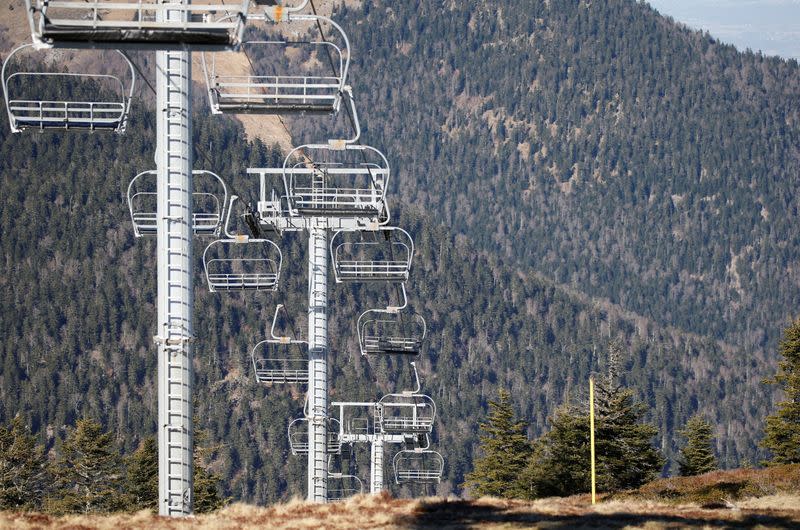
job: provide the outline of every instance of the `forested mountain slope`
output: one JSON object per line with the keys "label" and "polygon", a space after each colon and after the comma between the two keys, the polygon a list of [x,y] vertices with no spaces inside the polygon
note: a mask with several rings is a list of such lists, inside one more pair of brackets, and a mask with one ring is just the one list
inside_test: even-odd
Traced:
{"label": "forested mountain slope", "polygon": [[386,146],[404,185],[397,190],[405,200],[435,213],[480,249],[513,258],[514,262],[595,297],[604,298],[655,321],[742,345],[753,351],[774,349],[777,335],[800,301],[800,268],[797,185],[800,168],[800,70],[797,63],[737,51],[662,17],[645,4],[629,0],[591,1],[500,0],[496,2],[422,0],[415,2],[366,1],[361,9],[347,9],[340,23],[350,31],[355,54],[352,78],[369,139]]}
{"label": "forested mountain slope", "polygon": [[[440,414],[435,433],[447,461],[441,493],[455,490],[469,469],[480,417],[500,386],[510,389],[534,436],[546,429],[546,417],[568,397],[579,399],[590,370],[603,370],[607,341],[618,339],[625,345],[623,378],[650,406],[667,456],[675,455],[676,431],[698,409],[715,423],[721,461],[728,466],[757,458],[755,446],[771,398],[759,380],[772,371],[770,346],[796,301],[794,216],[798,118],[796,65],[735,53],[659,18],[645,6],[632,3],[498,2],[495,9],[471,2],[368,3],[341,13],[357,53],[352,78],[364,122],[364,141],[386,150],[396,174],[391,205],[400,225],[410,228],[419,247],[409,289],[412,302],[429,320],[431,341],[420,361],[423,388],[436,399]],[[0,423],[21,411],[49,444],[83,414],[102,420],[128,451],[156,428],[154,240],[134,240],[124,197],[130,177],[153,166],[152,109],[138,105],[125,137],[67,134],[10,136],[5,114],[0,117],[0,330]],[[229,496],[258,503],[303,492],[305,461],[287,456],[286,424],[301,413],[301,392],[255,385],[248,349],[265,335],[276,303],[285,303],[296,321],[283,323],[303,333],[305,251],[296,239],[281,242],[288,267],[283,287],[277,294],[215,295],[205,290],[199,258],[205,243],[197,242],[197,416],[219,448],[214,457]],[[332,400],[371,398],[412,384],[402,362],[368,361],[357,353],[355,321],[360,312],[387,301],[373,290],[335,286],[331,303]],[[229,120],[210,118],[200,105],[195,123],[198,168],[216,170],[249,200],[255,199],[255,187],[243,168],[280,163],[281,155],[266,146],[245,142],[242,128]],[[298,120],[292,132],[299,138],[319,140],[319,131]],[[765,203],[749,218],[750,201]],[[780,123],[783,132],[764,135]],[[761,85],[746,78],[761,75]]]}
{"label": "forested mountain slope", "polygon": [[[0,422],[21,411],[50,446],[65,427],[84,415],[101,419],[127,450],[155,431],[154,248],[152,239],[134,240],[123,198],[129,177],[152,164],[152,133],[137,112],[126,137],[81,134],[9,136],[5,123],[0,123],[1,241],[4,270],[0,285],[0,358]],[[698,407],[719,421],[719,444],[724,463],[752,453],[764,400],[747,374],[755,362],[740,355],[726,355],[711,341],[700,341],[638,323],[580,301],[548,283],[482,256],[433,220],[410,210],[398,220],[415,234],[418,252],[410,290],[413,304],[429,319],[431,341],[420,363],[424,388],[436,398],[440,414],[436,430],[439,446],[447,456],[447,479],[440,491],[452,491],[469,468],[480,416],[500,386],[511,389],[523,415],[532,422],[531,435],[544,430],[546,416],[569,395],[579,396],[590,369],[602,370],[606,341],[617,338],[627,344],[624,377],[653,407],[652,416],[662,430],[666,453],[674,453],[675,429]],[[198,259],[204,243],[197,241],[197,415],[213,441],[222,444],[215,457],[229,495],[260,502],[302,492],[304,461],[287,456],[286,424],[301,413],[301,393],[254,384],[248,349],[266,334],[275,303],[286,303],[293,318],[281,324],[303,334],[304,250],[292,237],[281,242],[288,264],[283,288],[276,294],[217,295],[206,291]],[[364,399],[411,386],[410,374],[403,362],[367,361],[356,352],[355,321],[360,311],[386,302],[386,295],[371,290],[336,286],[331,301],[333,399]],[[243,194],[254,191],[243,176],[245,166],[276,163],[275,152],[243,141],[241,128],[197,116],[197,144],[207,146],[215,167]]]}

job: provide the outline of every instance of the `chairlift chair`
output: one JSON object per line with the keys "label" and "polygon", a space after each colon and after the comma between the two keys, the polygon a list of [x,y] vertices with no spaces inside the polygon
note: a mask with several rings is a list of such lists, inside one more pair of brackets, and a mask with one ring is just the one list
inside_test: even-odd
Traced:
{"label": "chairlift chair", "polygon": [[208,245],[203,253],[204,268],[210,292],[227,291],[276,291],[279,281],[282,263],[282,254],[279,247],[269,239],[252,239],[247,236],[241,235],[234,238],[217,240]]}
{"label": "chairlift chair", "polygon": [[381,310],[370,310],[365,312],[359,317],[358,330],[362,355],[375,354],[393,354],[418,355],[425,335],[425,322],[423,317],[417,313],[405,314],[401,312],[393,313],[386,313]]}
{"label": "chairlift chair", "polygon": [[[308,418],[303,417],[292,420],[288,427],[288,437],[292,454],[296,456],[308,454],[309,449],[308,430]],[[342,445],[340,435],[339,421],[334,418],[328,418],[327,440],[327,454],[340,453]]]}
{"label": "chairlift chair", "polygon": [[357,477],[353,475],[338,473],[328,473],[327,495],[328,494],[327,500],[330,502],[339,502],[353,496],[363,494],[364,492],[363,482]]}
{"label": "chairlift chair", "polygon": [[413,483],[439,483],[442,477],[444,464],[444,460],[439,452],[428,449],[405,449],[396,453],[393,459],[393,465],[396,484]]}
{"label": "chairlift chair", "polygon": [[[223,113],[285,114],[295,113],[320,114],[333,114],[339,111],[343,93],[345,89],[350,59],[349,41],[342,28],[327,16],[290,14],[286,18],[286,22],[306,22],[311,21],[330,26],[339,37],[339,45],[322,36],[315,40],[252,40],[243,42],[240,49],[252,69],[243,70],[244,63],[230,60],[230,56],[220,56],[218,62],[218,54],[203,54],[202,61],[211,110],[214,114]],[[306,61],[294,60],[294,56],[309,57]],[[329,58],[333,65],[333,72],[329,71],[331,65],[322,58]]]}
{"label": "chairlift chair", "polygon": [[337,231],[331,238],[330,247],[336,282],[368,282],[372,281],[391,282],[403,282],[408,279],[414,250],[413,240],[406,230],[398,227],[383,227],[377,230],[361,231]]}
{"label": "chairlift chair", "polygon": [[299,341],[293,343],[272,339],[265,339],[256,344],[251,351],[251,356],[257,381],[261,383],[295,383],[304,384],[308,382],[308,360],[302,355],[304,351],[301,345],[306,343]]}
{"label": "chairlift chair", "polygon": [[436,411],[435,403],[432,398],[421,393],[421,385],[415,362],[410,362],[414,375],[416,386],[413,390],[387,394],[380,399],[376,407],[376,429],[385,434],[399,434],[409,438],[419,434],[426,434],[432,432]]}
{"label": "chairlift chair", "polygon": [[[2,67],[2,88],[12,133],[31,130],[41,131],[49,130],[100,131],[123,133],[126,129],[136,77],[132,63],[121,52],[115,51],[127,67],[116,73],[106,73],[97,67],[107,68],[114,63],[107,59],[95,58],[95,68],[81,67],[83,71],[30,71],[20,68],[20,60],[23,55],[34,50],[34,44],[25,44],[14,49],[5,60]],[[83,95],[88,90],[92,95]]]}
{"label": "chairlift chair", "polygon": [[379,431],[385,434],[404,434],[427,433],[432,432],[436,411],[435,402],[427,395],[415,393],[396,393],[383,396],[379,401],[376,421]]}
{"label": "chairlift chair", "polygon": [[361,314],[357,322],[357,328],[361,355],[376,354],[395,354],[418,355],[426,333],[426,323],[423,317],[416,313],[408,311],[407,297],[404,284],[400,284],[404,302],[401,306],[391,306],[384,309],[370,309]]}
{"label": "chairlift chair", "polygon": [[[192,228],[194,235],[219,235],[225,218],[225,210],[228,199],[228,193],[226,184],[218,175],[209,171],[193,170],[192,217],[193,221]],[[139,237],[157,234],[157,194],[156,190],[157,176],[157,170],[149,170],[138,174],[129,184],[127,192],[127,199],[135,236]]]}
{"label": "chairlift chair", "polygon": [[[327,144],[311,144],[297,147],[291,151],[284,161],[283,177],[286,194],[292,212],[296,215],[332,217],[361,217],[375,222],[386,209],[385,198],[390,172],[387,159],[380,151],[368,146],[349,144],[338,146]],[[305,159],[296,161],[301,152],[314,161],[313,165]]]}
{"label": "chairlift chair", "polygon": [[175,51],[200,50],[234,50],[242,41],[250,0],[236,0],[232,2],[204,3],[165,3],[159,0],[94,0],[90,1],[68,0],[25,0],[28,19],[34,43],[38,47],[136,49]]}
{"label": "chairlift chair", "polygon": [[270,338],[261,341],[255,345],[251,352],[251,356],[257,381],[263,383],[308,383],[308,361],[304,347],[307,348],[308,344],[306,341],[294,339],[288,336],[277,336],[275,332],[279,310],[284,309],[284,304],[277,304],[273,319]]}

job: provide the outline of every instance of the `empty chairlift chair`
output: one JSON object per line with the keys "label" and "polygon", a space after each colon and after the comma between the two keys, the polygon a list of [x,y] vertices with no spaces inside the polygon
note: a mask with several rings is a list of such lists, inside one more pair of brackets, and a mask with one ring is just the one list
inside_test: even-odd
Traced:
{"label": "empty chairlift chair", "polygon": [[308,382],[308,361],[303,347],[306,343],[302,341],[289,342],[278,339],[266,339],[256,344],[251,353],[256,379],[259,383],[295,383],[304,384]]}
{"label": "empty chairlift chair", "polygon": [[34,45],[28,44],[16,48],[5,60],[2,67],[2,88],[8,114],[11,131],[15,133],[30,130],[61,130],[125,132],[136,78],[131,62],[120,52],[81,51],[76,54],[74,63],[82,66],[72,67],[73,61],[66,61],[71,69],[58,71],[49,66],[50,71],[31,71],[30,66],[31,60],[38,60],[41,69],[47,64],[65,64],[63,58],[59,61],[52,57],[46,57],[53,52],[35,50]]}
{"label": "empty chairlift chair", "polygon": [[[243,42],[238,55],[220,54],[203,54],[202,60],[210,104],[213,113],[285,114],[289,113],[332,114],[338,112],[345,88],[350,58],[349,42],[341,27],[329,18],[315,15],[290,14],[274,27],[282,33],[275,40],[250,40]],[[286,39],[283,34],[310,27],[308,40]],[[313,35],[319,27],[325,31],[325,35]]]}
{"label": "empty chairlift chair", "polygon": [[251,352],[251,356],[257,381],[263,383],[308,383],[308,362],[306,351],[308,345],[306,341],[294,339],[287,336],[276,336],[275,332],[279,311],[284,308],[283,304],[278,304],[273,319],[271,330],[271,337],[256,344]]}
{"label": "empty chairlift chair", "polygon": [[[309,449],[308,430],[308,418],[303,417],[292,420],[288,427],[288,435],[291,452],[294,456],[308,454]],[[328,454],[340,453],[342,445],[340,435],[340,430],[339,421],[333,418],[328,418],[327,439],[328,437],[327,450]]]}
{"label": "empty chairlift chair", "polygon": [[412,438],[416,435],[424,435],[432,431],[436,413],[436,407],[434,401],[428,396],[420,393],[421,387],[415,361],[411,363],[416,383],[416,390],[397,393],[387,394],[380,399],[375,409],[377,430],[384,434],[397,434]]}
{"label": "empty chairlift chair", "polygon": [[235,49],[241,42],[250,0],[236,0],[229,2],[211,0],[207,3],[165,3],[159,0],[94,0],[89,2],[81,0],[25,0],[34,43],[39,47],[146,49],[179,51],[190,50],[220,50]]}
{"label": "empty chairlift chair", "polygon": [[203,255],[205,273],[210,291],[273,291],[277,289],[282,265],[282,253],[275,243],[267,239],[251,239],[246,236],[238,236],[234,238],[217,240],[207,246]]}
{"label": "empty chairlift chair", "polygon": [[[227,185],[219,176],[209,171],[193,170],[192,215],[193,220],[192,229],[195,235],[220,235],[228,199]],[[136,237],[155,235],[157,231],[157,194],[156,190],[157,174],[156,170],[149,170],[141,173],[134,177],[128,187],[127,194],[128,205]]]}
{"label": "empty chairlift chair", "polygon": [[429,396],[417,393],[399,393],[384,395],[379,401],[376,421],[379,431],[385,434],[403,434],[408,435],[432,432],[436,411],[435,403]]}
{"label": "empty chairlift chair", "polygon": [[403,282],[408,279],[414,251],[413,241],[407,231],[397,227],[384,227],[377,230],[347,232],[349,231],[337,231],[331,239],[330,246],[336,282]]}
{"label": "empty chairlift chair", "polygon": [[[324,144],[312,144],[298,147],[291,151],[283,163],[283,179],[290,208],[294,214],[329,217],[333,216],[354,217],[374,222],[386,211],[385,198],[390,172],[387,159],[380,151],[368,146],[348,144],[340,147]],[[297,155],[304,152],[314,163]]]}
{"label": "empty chairlift chair", "polygon": [[402,450],[395,454],[393,461],[393,465],[396,484],[415,483],[439,483],[443,474],[444,460],[440,453],[427,449],[413,449],[409,450]]}
{"label": "empty chairlift chair", "polygon": [[329,472],[327,488],[328,495],[327,500],[330,502],[339,502],[345,500],[350,497],[364,493],[363,483],[359,478],[354,475],[339,473],[335,473]]}
{"label": "empty chairlift chair", "polygon": [[407,298],[404,284],[400,284],[404,302],[402,306],[368,310],[361,314],[357,322],[357,328],[361,355],[376,354],[395,354],[416,355],[420,353],[421,346],[426,334],[426,322],[422,316],[408,310]]}

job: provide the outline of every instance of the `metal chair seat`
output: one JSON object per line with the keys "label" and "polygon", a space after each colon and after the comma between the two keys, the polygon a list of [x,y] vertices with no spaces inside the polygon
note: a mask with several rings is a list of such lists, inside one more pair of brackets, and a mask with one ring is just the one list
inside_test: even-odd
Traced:
{"label": "metal chair seat", "polygon": [[440,482],[443,474],[444,460],[440,453],[432,450],[419,448],[411,450],[402,450],[395,454],[393,461],[393,465],[395,476],[395,482],[398,484],[411,483],[419,483],[428,484]]}
{"label": "metal chair seat", "polygon": [[[192,230],[195,235],[218,235],[222,227],[228,195],[226,184],[219,176],[211,172],[202,170],[193,170],[193,188],[192,199],[193,204],[192,223]],[[154,169],[140,173],[132,179],[128,187],[127,195],[128,205],[136,237],[156,235],[158,223],[157,210],[157,194],[155,190],[157,183],[157,173]]]}
{"label": "metal chair seat", "polygon": [[400,336],[395,337],[369,336],[365,336],[363,341],[364,343],[364,352],[368,354],[405,354],[416,355],[420,352],[422,341],[417,338],[404,337]]}
{"label": "metal chair seat", "polygon": [[209,287],[211,291],[250,291],[273,290],[277,287],[279,274],[275,273],[210,273],[207,275]]}

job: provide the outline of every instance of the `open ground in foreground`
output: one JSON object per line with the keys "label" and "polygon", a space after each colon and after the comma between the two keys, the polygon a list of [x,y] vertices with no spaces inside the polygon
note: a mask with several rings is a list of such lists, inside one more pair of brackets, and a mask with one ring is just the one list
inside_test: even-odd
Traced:
{"label": "open ground in foreground", "polygon": [[540,500],[532,502],[491,499],[466,500],[434,498],[411,500],[393,499],[387,496],[359,496],[340,504],[316,505],[295,501],[265,508],[236,504],[215,513],[187,519],[167,519],[145,512],[104,516],[75,516],[59,517],[30,513],[0,512],[0,527],[26,529],[71,529],[97,528],[118,530],[147,528],[182,529],[238,529],[253,528],[276,529],[351,529],[358,528],[448,530],[475,528],[502,529],[526,528],[705,528],[757,527],[764,528],[800,528],[800,496],[780,494],[746,500],[723,507],[705,508],[695,504],[675,505],[655,501],[633,500],[614,500],[602,502],[592,508],[587,496]]}

